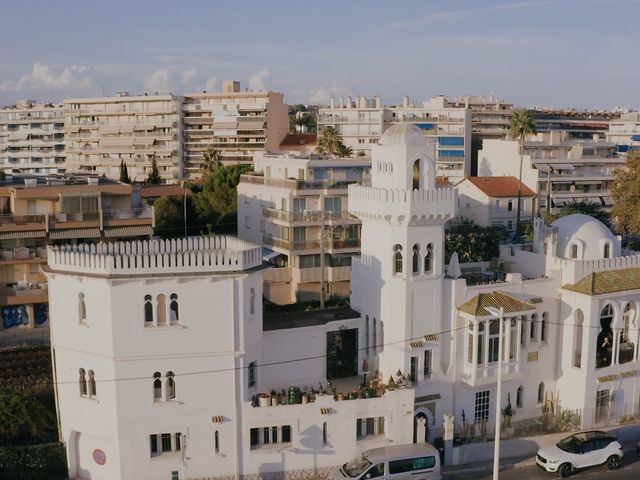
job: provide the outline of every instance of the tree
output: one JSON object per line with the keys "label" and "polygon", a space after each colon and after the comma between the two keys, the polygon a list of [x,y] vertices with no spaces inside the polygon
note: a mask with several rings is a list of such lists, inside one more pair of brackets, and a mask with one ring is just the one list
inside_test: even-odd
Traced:
{"label": "tree", "polygon": [[519,139],[519,149],[520,155],[519,174],[518,178],[519,180],[517,201],[516,236],[520,234],[521,201],[522,191],[521,193],[524,146],[525,136],[537,133],[535,118],[530,110],[524,109],[518,109],[513,112],[511,127],[511,133],[513,137]]}
{"label": "tree", "polygon": [[327,126],[323,130],[322,134],[318,140],[318,145],[316,149],[318,153],[326,155],[334,155],[339,156],[345,152],[346,147],[343,143],[341,134],[333,127]]}
{"label": "tree", "polygon": [[573,214],[583,214],[591,216],[599,220],[604,223],[608,224],[610,219],[609,213],[603,210],[601,204],[592,202],[585,200],[578,202],[574,200],[573,202],[566,204],[556,215],[547,215],[550,222],[562,217]]}
{"label": "tree", "polygon": [[128,174],[128,169],[127,164],[123,161],[125,160],[121,160],[120,169],[119,180],[120,182],[129,184],[130,182],[130,178]]}
{"label": "tree", "polygon": [[637,205],[640,205],[640,152],[632,152],[627,155],[626,169],[621,169],[616,171],[614,185],[611,194],[613,201],[613,206],[611,210],[611,215],[617,230],[629,234],[636,235],[640,234],[640,210]]}
{"label": "tree", "polygon": [[353,151],[351,147],[348,147],[343,144],[340,144],[339,152],[339,156],[341,157],[348,158],[352,156],[353,155]]}
{"label": "tree", "polygon": [[0,389],[0,445],[15,445],[23,443],[45,442],[54,440],[56,420],[54,411],[46,407],[30,395],[25,393],[6,389]]}
{"label": "tree", "polygon": [[157,159],[153,158],[151,167],[151,171],[148,176],[146,182],[148,184],[153,185],[157,185],[161,184],[162,180],[157,166],[156,160]]}
{"label": "tree", "polygon": [[174,197],[163,196],[159,198],[154,202],[155,222],[155,233],[163,238],[181,237],[184,233],[184,219],[183,210],[184,210],[183,201],[185,200]]}
{"label": "tree", "polygon": [[205,180],[202,192],[206,192],[213,209],[221,215],[237,211],[237,187],[241,175],[253,169],[251,165],[236,164],[223,166],[217,169],[210,175]]}
{"label": "tree", "polygon": [[210,146],[203,154],[203,159],[200,168],[201,173],[206,177],[212,173],[218,168],[222,165],[221,159],[222,157],[220,151]]}

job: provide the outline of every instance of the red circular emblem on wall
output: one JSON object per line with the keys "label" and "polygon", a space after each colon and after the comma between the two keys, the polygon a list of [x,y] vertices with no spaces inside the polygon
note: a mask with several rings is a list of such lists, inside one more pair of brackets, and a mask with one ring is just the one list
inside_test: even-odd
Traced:
{"label": "red circular emblem on wall", "polygon": [[106,462],[106,454],[100,449],[95,449],[93,452],[93,458],[95,462],[99,465],[104,465]]}

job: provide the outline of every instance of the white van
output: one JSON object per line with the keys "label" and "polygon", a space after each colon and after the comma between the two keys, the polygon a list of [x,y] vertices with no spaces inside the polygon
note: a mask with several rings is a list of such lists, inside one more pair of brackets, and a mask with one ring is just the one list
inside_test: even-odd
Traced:
{"label": "white van", "polygon": [[329,480],[366,480],[370,479],[391,480],[441,480],[439,451],[431,445],[426,443],[393,446],[377,448],[365,451],[361,456],[332,470],[329,475]]}

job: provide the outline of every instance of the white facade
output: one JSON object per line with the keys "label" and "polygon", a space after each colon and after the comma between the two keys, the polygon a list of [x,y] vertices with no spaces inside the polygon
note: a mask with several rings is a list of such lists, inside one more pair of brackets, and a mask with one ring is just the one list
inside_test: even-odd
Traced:
{"label": "white facade", "polygon": [[28,100],[17,103],[14,107],[0,108],[0,169],[7,174],[32,173],[44,175],[54,173],[64,173],[66,155],[65,150],[63,110],[61,105],[38,103]]}
{"label": "white facade", "polygon": [[609,123],[609,128],[606,134],[607,141],[615,144],[618,152],[625,153],[631,150],[640,150],[640,112],[629,112],[621,115],[619,119],[613,120]]}
{"label": "white facade", "polygon": [[[638,375],[640,255],[623,256],[618,239],[596,220],[580,215],[564,217],[547,228],[537,219],[533,244],[501,247],[500,261],[508,272],[504,282],[471,286],[451,264],[445,276],[444,223],[454,216],[457,190],[435,187],[435,166],[420,128],[401,123],[388,129],[373,152],[371,186],[349,185],[349,210],[362,220],[362,254],[353,267],[351,305],[356,311],[341,317],[328,312],[296,318],[288,313],[277,319],[262,316],[261,249],[256,245],[226,237],[50,248],[48,276],[51,294],[52,336],[61,430],[67,446],[71,478],[213,478],[232,475],[299,470],[315,471],[342,463],[362,450],[376,446],[432,440],[445,414],[454,414],[459,427],[462,419],[476,431],[492,431],[496,401],[504,409],[509,398],[517,412],[513,422],[538,421],[548,409],[572,418],[578,427],[598,426],[640,413]],[[351,334],[352,375],[367,374],[379,396],[340,402],[340,394],[350,392],[338,378],[336,395],[303,395],[301,404],[268,406],[279,390],[296,384],[307,388],[329,376],[330,338]],[[499,351],[499,322],[485,307],[504,308],[502,397],[495,399]],[[397,371],[408,378],[406,388],[383,390],[378,384],[399,380]]]}

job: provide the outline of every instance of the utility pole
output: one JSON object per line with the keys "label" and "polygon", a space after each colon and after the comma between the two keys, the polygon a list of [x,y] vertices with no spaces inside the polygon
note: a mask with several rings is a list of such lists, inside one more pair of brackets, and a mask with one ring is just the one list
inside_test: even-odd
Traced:
{"label": "utility pole", "polygon": [[320,269],[321,277],[320,281],[321,285],[320,292],[320,309],[324,309],[325,305],[325,251],[324,247],[325,237],[325,215],[323,201],[323,197],[321,194],[320,199],[320,224],[321,228],[320,235]]}
{"label": "utility pole", "polygon": [[493,475],[493,480],[498,480],[499,476],[500,435],[501,425],[501,395],[502,387],[503,353],[504,317],[504,309],[501,307],[498,309],[494,307],[486,307],[486,309],[493,315],[498,318],[499,324],[499,337],[498,352],[496,398],[495,421]]}

